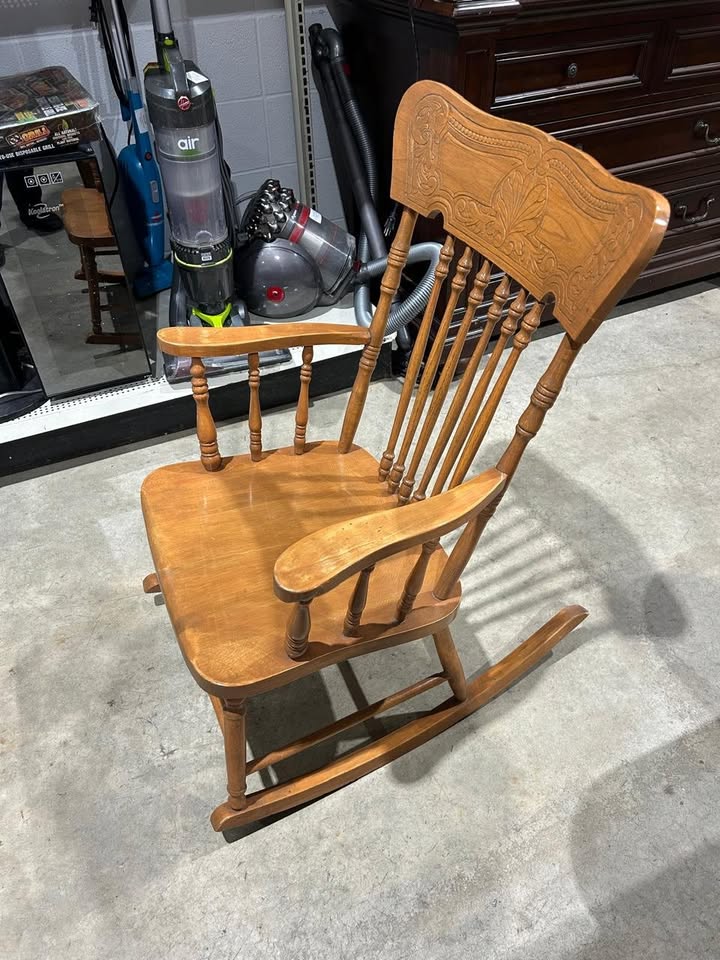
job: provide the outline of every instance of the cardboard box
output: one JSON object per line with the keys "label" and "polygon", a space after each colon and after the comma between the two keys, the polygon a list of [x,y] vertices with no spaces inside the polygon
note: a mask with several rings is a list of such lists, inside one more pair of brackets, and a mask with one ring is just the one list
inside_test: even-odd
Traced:
{"label": "cardboard box", "polygon": [[45,158],[75,149],[80,144],[99,139],[98,116],[98,104],[63,66],[45,68],[28,73],[0,78],[0,165],[24,158]]}

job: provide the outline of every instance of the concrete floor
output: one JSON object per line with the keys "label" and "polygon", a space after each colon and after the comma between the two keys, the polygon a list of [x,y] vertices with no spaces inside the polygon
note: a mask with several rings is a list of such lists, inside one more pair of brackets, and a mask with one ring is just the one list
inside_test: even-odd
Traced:
{"label": "concrete floor", "polygon": [[[696,285],[684,299],[656,298],[606,323],[580,357],[562,397],[531,449],[466,578],[464,605],[454,631],[469,672],[504,653],[565,602],[583,602],[592,616],[535,671],[477,714],[410,755],[325,799],[230,842],[210,830],[207,817],[223,794],[223,757],[212,711],[181,661],[163,607],[140,591],[141,577],[151,569],[137,496],[142,478],[155,466],[196,455],[194,437],[186,435],[29,477],[0,489],[4,546],[0,785],[0,954],[15,958],[226,960],[233,958],[502,958],[506,960],[694,960],[720,957],[720,649],[718,645],[718,424],[720,288]],[[253,703],[250,746],[256,752],[362,702],[358,684],[371,699],[435,668],[430,646],[422,641],[336,669]],[[520,402],[504,404],[481,465],[491,462],[558,340],[554,335],[534,343],[520,362],[512,392]],[[359,441],[380,454],[399,384],[373,386]],[[309,436],[337,436],[344,396],[314,403]],[[292,413],[284,410],[265,417],[266,446],[290,441]],[[246,448],[246,422],[221,429],[224,450]],[[336,747],[324,744],[315,759],[326,759]]]}

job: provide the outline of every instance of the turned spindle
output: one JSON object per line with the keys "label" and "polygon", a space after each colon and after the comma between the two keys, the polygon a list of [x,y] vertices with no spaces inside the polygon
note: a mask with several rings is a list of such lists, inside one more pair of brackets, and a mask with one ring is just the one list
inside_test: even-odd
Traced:
{"label": "turned spindle", "polygon": [[403,592],[397,608],[396,619],[401,623],[410,612],[422,587],[430,559],[439,542],[436,538],[435,540],[426,542],[422,547],[421,552],[408,577],[404,586]]}
{"label": "turned spindle", "polygon": [[[407,471],[401,482],[398,493],[399,504],[403,505],[409,502],[413,490],[418,469],[452,382],[466,339],[478,307],[482,301],[491,273],[491,267],[486,259],[476,274],[461,323],[456,333],[454,341],[443,367],[437,384]],[[424,487],[417,499],[424,499]],[[432,466],[431,473],[436,469]]]}
{"label": "turned spindle", "polygon": [[286,636],[286,650],[289,657],[293,659],[297,659],[304,655],[307,649],[311,622],[309,607],[310,601],[301,601],[295,605],[288,622]]}
{"label": "turned spindle", "polygon": [[527,346],[539,324],[544,308],[543,302],[536,302],[523,319],[521,327],[514,339],[511,351],[471,432],[454,472],[449,486],[453,488],[462,482],[474,460],[491,424],[500,402],[521,354]]}
{"label": "turned spindle", "polygon": [[259,395],[260,377],[258,353],[252,353],[248,355],[249,373],[249,383],[250,399],[248,425],[249,425],[251,459],[256,462],[262,459],[262,421]]}
{"label": "turned spindle", "polygon": [[300,390],[295,421],[294,451],[297,456],[303,454],[305,449],[306,432],[309,416],[309,390],[312,372],[313,346],[304,346],[302,354],[302,366],[300,372]]}
{"label": "turned spindle", "polygon": [[219,452],[217,441],[217,430],[209,406],[209,391],[205,367],[201,357],[192,358],[190,370],[192,392],[196,405],[196,429],[200,450],[201,461],[204,468],[211,472],[219,470],[222,465],[222,459]]}
{"label": "turned spindle", "polygon": [[467,277],[472,265],[472,249],[466,245],[451,281],[446,306],[429,355],[425,364],[398,456],[388,475],[387,484],[391,493],[397,493],[405,470],[405,464],[416,432],[422,416],[427,398],[432,388],[450,326],[459,297],[465,287]]}
{"label": "turned spindle", "polygon": [[449,267],[454,251],[454,238],[447,233],[435,270],[432,289],[425,309],[405,375],[401,394],[395,414],[387,447],[382,456],[379,467],[379,480],[385,480],[393,464],[396,446],[420,368],[441,290],[449,271]]}
{"label": "turned spindle", "polygon": [[370,328],[370,341],[364,349],[344,418],[338,449],[340,453],[348,453],[351,448],[364,406],[370,382],[380,351],[391,306],[400,284],[401,275],[406,262],[417,217],[416,213],[404,207],[396,234],[389,251],[387,261],[387,267],[380,284],[380,294]]}
{"label": "turned spindle", "polygon": [[359,635],[359,628],[362,616],[366,603],[370,576],[375,567],[374,563],[360,572],[350,599],[343,627],[343,635],[350,637],[355,637]]}
{"label": "turned spindle", "polygon": [[[509,338],[513,334],[519,319],[525,307],[525,291],[523,290],[514,300],[509,309],[507,317],[501,326],[500,334],[471,395],[454,433],[447,452],[443,460],[432,490],[433,495],[441,491],[456,462],[458,456],[480,410],[488,388]],[[493,326],[501,316],[504,305],[510,294],[510,279],[505,275],[496,288],[493,296],[493,300],[488,312],[488,324],[492,318]]]}

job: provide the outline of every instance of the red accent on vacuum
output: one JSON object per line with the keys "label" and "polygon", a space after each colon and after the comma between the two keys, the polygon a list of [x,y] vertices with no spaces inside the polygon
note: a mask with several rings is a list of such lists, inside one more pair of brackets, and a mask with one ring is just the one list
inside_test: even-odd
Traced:
{"label": "red accent on vacuum", "polygon": [[269,286],[266,291],[267,299],[275,303],[282,302],[285,298],[285,292],[283,288],[279,286]]}
{"label": "red accent on vacuum", "polygon": [[306,206],[301,206],[301,209],[294,227],[288,239],[293,243],[298,243],[304,232],[305,225],[309,219],[310,213],[310,208]]}

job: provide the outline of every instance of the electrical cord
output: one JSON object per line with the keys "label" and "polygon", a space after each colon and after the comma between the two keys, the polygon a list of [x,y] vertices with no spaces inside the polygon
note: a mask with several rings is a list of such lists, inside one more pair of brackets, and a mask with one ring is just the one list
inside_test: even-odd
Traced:
{"label": "electrical cord", "polygon": [[136,76],[137,72],[132,43],[129,25],[125,8],[122,0],[118,1],[118,10],[125,44],[127,61],[132,74]]}
{"label": "electrical cord", "polygon": [[224,159],[224,147],[222,131],[217,113],[215,119],[215,127],[220,161],[221,187],[227,216],[229,220],[228,229],[232,235],[233,247],[237,247],[239,240],[239,223],[236,208],[230,168]]}
{"label": "electrical cord", "polygon": [[112,207],[119,187],[120,177],[120,172],[114,148],[109,139],[102,123],[99,123],[100,132],[113,164],[114,172],[114,183],[112,192],[107,204],[110,215],[112,218]]}
{"label": "electrical cord", "polygon": [[257,190],[251,190],[241,195],[235,199],[235,206],[239,206],[253,197],[257,192]]}
{"label": "electrical cord", "polygon": [[408,0],[408,10],[415,56],[415,82],[419,81],[420,77],[420,67],[419,48],[416,29],[415,16],[415,9],[414,0]]}
{"label": "electrical cord", "polygon": [[21,390],[11,391],[0,393],[0,401],[10,397],[19,396],[26,396],[39,394],[45,392],[41,389],[26,390],[28,391]]}
{"label": "electrical cord", "polygon": [[95,16],[101,36],[102,44],[105,50],[108,68],[112,85],[116,95],[122,106],[127,109],[129,105],[126,93],[123,87],[118,66],[113,47],[112,32],[103,3],[99,2],[95,3],[91,9],[91,16]]}

